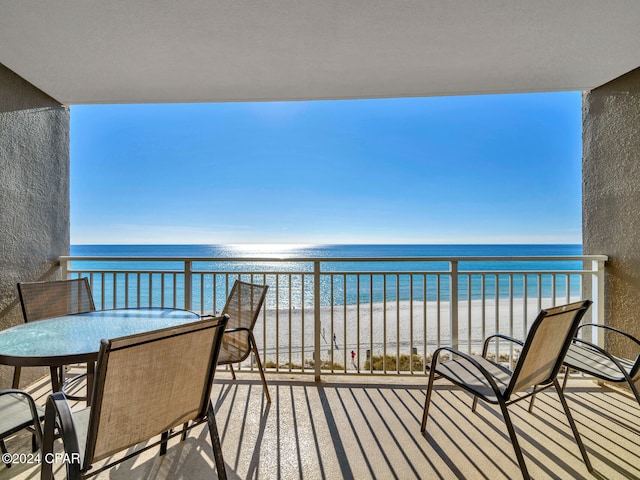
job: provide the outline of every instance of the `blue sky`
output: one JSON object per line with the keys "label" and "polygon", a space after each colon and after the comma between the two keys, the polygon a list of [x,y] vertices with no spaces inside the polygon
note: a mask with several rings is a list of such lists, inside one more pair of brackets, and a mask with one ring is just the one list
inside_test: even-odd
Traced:
{"label": "blue sky", "polygon": [[71,244],[257,243],[581,243],[581,92],[335,101],[199,104],[71,106]]}

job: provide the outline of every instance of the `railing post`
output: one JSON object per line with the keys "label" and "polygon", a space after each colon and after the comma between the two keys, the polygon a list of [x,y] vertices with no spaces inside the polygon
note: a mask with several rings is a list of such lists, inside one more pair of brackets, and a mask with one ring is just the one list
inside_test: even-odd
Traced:
{"label": "railing post", "polygon": [[[601,260],[592,260],[592,298],[594,302],[592,310],[592,322],[598,324],[604,324],[605,295],[604,291],[605,261]],[[601,347],[604,347],[604,329],[600,328],[592,328],[592,335],[591,342]]]}
{"label": "railing post", "polygon": [[60,261],[61,273],[61,278],[62,280],[66,280],[68,279],[69,271],[69,260],[65,259],[61,259]]}
{"label": "railing post", "polygon": [[189,260],[185,260],[184,265],[184,308],[187,310],[191,310],[192,306],[192,262]]}
{"label": "railing post", "polygon": [[320,262],[316,260],[314,263],[314,365],[315,381],[318,382],[321,380],[321,326],[320,303]]}
{"label": "railing post", "polygon": [[458,304],[459,294],[458,290],[459,286],[458,277],[458,260],[452,260],[451,263],[450,308],[450,324],[451,346],[454,350],[459,348],[458,327],[459,320],[458,316],[459,312]]}

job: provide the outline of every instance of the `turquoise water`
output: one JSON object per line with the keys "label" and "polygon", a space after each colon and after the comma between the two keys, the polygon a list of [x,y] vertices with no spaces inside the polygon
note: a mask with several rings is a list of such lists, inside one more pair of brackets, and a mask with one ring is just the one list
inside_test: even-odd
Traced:
{"label": "turquoise water", "polygon": [[582,246],[578,244],[494,245],[424,245],[394,244],[392,245],[71,245],[71,255],[84,256],[152,256],[181,257],[282,257],[286,258],[297,257],[333,258],[352,257],[411,257],[420,256],[425,257],[442,256],[446,257],[467,256],[568,256],[582,255]]}
{"label": "turquoise water", "polygon": [[[437,272],[448,272],[449,262],[425,261],[412,257],[489,257],[574,256],[582,254],[582,245],[72,245],[71,254],[75,256],[125,257],[248,258],[340,258],[340,262],[322,262],[322,272],[341,272],[339,276],[322,275],[321,280],[321,305],[337,305],[415,299],[426,300],[449,300],[451,291],[450,277],[444,274],[439,280]],[[205,274],[194,277],[193,286],[192,308],[207,311],[221,309],[227,293],[226,274],[231,271],[230,279],[240,277],[245,280],[279,285],[282,298],[277,299],[280,308],[313,306],[313,262],[292,261],[284,262],[218,262],[194,260],[192,269]],[[528,297],[551,297],[554,290],[580,296],[580,277],[576,275],[556,277],[554,286],[551,275],[541,275],[540,286],[535,275],[518,274],[512,275],[486,275],[484,283],[480,275],[459,275],[459,300],[482,298],[508,297],[521,298],[525,295],[525,276]],[[141,306],[160,305],[162,295],[168,303],[175,299],[178,306],[184,303],[184,276],[168,277],[160,293],[162,276],[153,271],[182,271],[184,262],[158,261],[150,262],[101,260],[97,261],[74,261],[72,269],[114,271],[121,270],[149,271],[142,276],[140,292],[131,280],[128,293],[129,298],[141,298]],[[581,261],[517,261],[503,262],[489,261],[475,262],[460,260],[459,271],[519,271],[580,270]],[[104,308],[124,306],[125,273],[94,278],[94,292],[104,290]],[[349,261],[344,259],[364,257],[387,258],[389,262]],[[272,307],[277,303],[273,288],[266,304]],[[265,275],[251,277],[239,272],[261,272]],[[371,275],[356,275],[356,272],[377,272]],[[412,261],[393,261],[393,258],[408,258]],[[201,291],[206,292],[201,306]],[[291,273],[277,275],[275,271]]]}

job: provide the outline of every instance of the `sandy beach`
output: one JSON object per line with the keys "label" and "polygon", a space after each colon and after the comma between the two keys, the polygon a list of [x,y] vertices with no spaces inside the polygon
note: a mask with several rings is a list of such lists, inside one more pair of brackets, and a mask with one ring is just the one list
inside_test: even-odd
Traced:
{"label": "sandy beach", "polygon": [[[452,344],[451,333],[452,319],[449,302],[390,301],[343,306],[325,307],[320,308],[320,352],[322,361],[329,360],[341,365],[347,365],[347,369],[363,367],[369,350],[373,355],[408,355],[412,352],[422,357],[429,355],[439,346]],[[458,302],[457,346],[460,350],[480,354],[485,337],[494,333],[502,333],[521,339],[525,338],[529,327],[541,308],[552,306],[552,299],[546,298],[539,304],[537,299],[530,299],[526,302],[521,299],[487,300],[462,301]],[[314,308],[301,309],[268,309],[261,314],[255,327],[254,332],[264,363],[299,366],[312,361],[314,348]],[[500,352],[510,352],[511,343],[501,341]],[[565,299],[557,299],[556,304],[567,303]]]}

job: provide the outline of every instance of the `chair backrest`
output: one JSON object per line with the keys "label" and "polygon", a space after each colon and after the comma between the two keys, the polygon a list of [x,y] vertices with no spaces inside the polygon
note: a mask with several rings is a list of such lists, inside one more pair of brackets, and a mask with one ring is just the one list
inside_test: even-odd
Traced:
{"label": "chair backrest", "polygon": [[268,289],[268,285],[257,285],[236,280],[228,297],[222,314],[229,314],[228,329],[241,328],[247,330],[234,332],[229,332],[224,336],[219,362],[221,364],[241,362],[250,354],[249,335],[248,330],[253,330]]}
{"label": "chair backrest", "polygon": [[183,325],[115,339],[102,341],[98,357],[85,452],[85,466],[142,442],[189,421],[203,418],[207,411],[222,336],[227,323],[227,317],[223,316],[190,323]]}
{"label": "chair backrest", "polygon": [[512,394],[536,385],[547,385],[555,379],[561,367],[571,341],[583,316],[593,302],[586,300],[562,306],[541,310],[531,327],[519,358],[509,385],[504,394],[507,399]]}
{"label": "chair backrest", "polygon": [[23,282],[17,284],[25,322],[27,322],[73,314],[95,311],[95,307],[88,279],[84,277],[76,279],[40,282]]}

